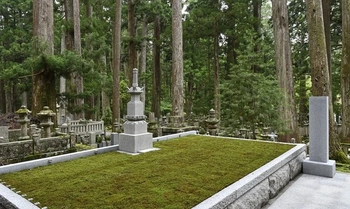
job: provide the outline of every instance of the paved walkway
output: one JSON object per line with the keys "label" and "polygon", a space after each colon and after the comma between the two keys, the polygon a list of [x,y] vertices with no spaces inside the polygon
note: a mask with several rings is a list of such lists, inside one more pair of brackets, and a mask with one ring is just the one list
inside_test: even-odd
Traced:
{"label": "paved walkway", "polygon": [[322,177],[305,174],[302,174],[294,180],[290,182],[282,192],[278,196],[273,199],[269,201],[268,205],[265,206],[264,209],[334,209],[350,209],[350,174],[337,172],[333,178]]}

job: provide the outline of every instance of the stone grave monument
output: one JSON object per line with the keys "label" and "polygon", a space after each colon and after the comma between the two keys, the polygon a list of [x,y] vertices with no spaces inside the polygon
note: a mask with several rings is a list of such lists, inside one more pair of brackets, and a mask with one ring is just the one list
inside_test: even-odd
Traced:
{"label": "stone grave monument", "polygon": [[124,124],[124,133],[119,134],[119,149],[121,152],[132,153],[140,153],[155,150],[157,149],[153,149],[153,140],[152,133],[147,133],[147,126],[146,117],[144,114],[144,106],[140,99],[143,89],[138,86],[138,69],[134,68],[133,71],[133,80],[132,87],[128,88],[128,92],[131,96],[131,100],[127,105],[127,113],[126,120],[127,120]]}
{"label": "stone grave monument", "polygon": [[319,176],[332,177],[335,175],[335,160],[329,160],[329,102],[328,97],[310,97],[309,104],[309,131],[310,129],[309,138],[310,143],[309,148],[309,157],[304,160],[303,165],[303,173],[315,175]]}
{"label": "stone grave monument", "polygon": [[0,143],[5,143],[9,142],[8,130],[8,126],[0,126]]}

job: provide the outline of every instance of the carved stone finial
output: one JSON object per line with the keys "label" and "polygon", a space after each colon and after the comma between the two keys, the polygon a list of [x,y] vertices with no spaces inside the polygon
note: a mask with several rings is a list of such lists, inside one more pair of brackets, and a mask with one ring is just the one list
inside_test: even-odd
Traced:
{"label": "carved stone finial", "polygon": [[135,68],[133,70],[133,81],[132,86],[133,88],[137,88],[138,86],[138,70],[139,69]]}

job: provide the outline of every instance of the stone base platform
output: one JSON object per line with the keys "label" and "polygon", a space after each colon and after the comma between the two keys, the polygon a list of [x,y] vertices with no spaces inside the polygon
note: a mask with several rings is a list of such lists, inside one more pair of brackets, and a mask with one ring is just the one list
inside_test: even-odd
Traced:
{"label": "stone base platform", "polygon": [[119,135],[119,141],[120,139],[119,146],[119,150],[123,152],[132,153],[137,153],[143,150],[153,149],[153,138],[152,133],[134,134],[130,134],[122,133],[120,134]]}
{"label": "stone base platform", "polygon": [[326,163],[314,161],[312,161],[308,158],[306,158],[303,163],[303,173],[308,174],[320,176],[333,178],[335,174],[336,170],[336,164],[334,160],[328,160],[328,162]]}

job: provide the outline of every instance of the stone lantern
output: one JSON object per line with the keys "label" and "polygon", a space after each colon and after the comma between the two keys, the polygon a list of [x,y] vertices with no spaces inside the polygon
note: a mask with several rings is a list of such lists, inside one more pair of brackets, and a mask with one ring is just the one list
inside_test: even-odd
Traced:
{"label": "stone lantern", "polygon": [[51,127],[52,127],[54,123],[52,121],[52,117],[56,115],[52,110],[50,110],[48,106],[44,106],[43,110],[42,110],[36,115],[38,116],[40,121],[40,125],[43,127],[44,131],[44,138],[50,137],[51,135]]}
{"label": "stone lantern", "polygon": [[206,120],[205,121],[207,125],[207,130],[208,128],[209,135],[217,135],[217,130],[218,126],[216,125],[220,122],[219,121],[215,116],[215,110],[213,109],[212,108],[209,112],[209,118]]}
{"label": "stone lantern", "polygon": [[27,109],[25,105],[22,105],[20,109],[19,109],[15,112],[19,117],[18,123],[19,122],[21,126],[21,135],[20,139],[23,140],[29,139],[27,125],[30,120],[29,121],[28,116],[31,112],[31,111]]}

